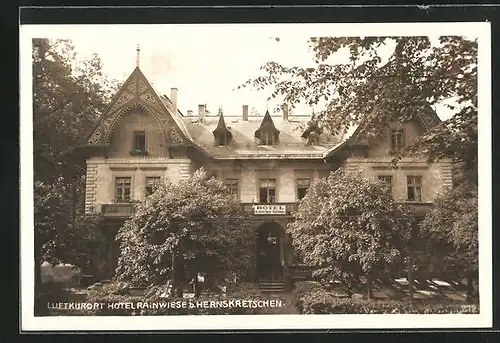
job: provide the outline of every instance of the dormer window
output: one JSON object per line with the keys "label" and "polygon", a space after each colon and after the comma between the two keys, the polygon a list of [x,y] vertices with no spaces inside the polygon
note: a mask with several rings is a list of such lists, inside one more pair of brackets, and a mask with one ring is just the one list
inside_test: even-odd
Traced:
{"label": "dormer window", "polygon": [[261,135],[260,141],[260,145],[263,145],[272,146],[276,144],[274,134],[271,132],[262,132]]}
{"label": "dormer window", "polygon": [[271,117],[268,110],[263,119],[259,128],[255,132],[255,138],[257,138],[259,142],[259,145],[273,146],[278,144],[279,130],[277,130]]}
{"label": "dormer window", "polygon": [[145,131],[134,131],[134,138],[133,145],[131,153],[131,155],[145,155],[147,154],[146,147],[146,138]]}
{"label": "dormer window", "polygon": [[228,143],[227,135],[225,134],[221,134],[217,136],[216,135],[215,141],[216,139],[216,145],[219,146],[226,146]]}
{"label": "dormer window", "polygon": [[213,132],[215,139],[215,145],[218,146],[225,146],[229,145],[232,139],[232,135],[231,131],[227,128],[222,112],[220,112],[220,115],[219,120],[217,126],[213,131]]}
{"label": "dormer window", "polygon": [[319,143],[319,134],[316,132],[314,131],[310,133],[307,139],[307,145],[318,145]]}
{"label": "dormer window", "polygon": [[319,139],[322,132],[322,128],[318,125],[318,123],[314,121],[309,121],[307,127],[302,135],[302,138],[306,139],[306,144],[309,145],[318,145],[319,143]]}

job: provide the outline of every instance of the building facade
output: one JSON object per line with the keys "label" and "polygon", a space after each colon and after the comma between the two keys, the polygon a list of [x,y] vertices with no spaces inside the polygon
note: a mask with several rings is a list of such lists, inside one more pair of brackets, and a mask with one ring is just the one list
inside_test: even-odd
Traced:
{"label": "building facade", "polygon": [[397,169],[389,167],[394,154],[440,120],[432,110],[401,126],[391,122],[385,136],[369,141],[357,139],[355,129],[340,135],[332,135],[309,123],[310,115],[291,115],[286,109],[279,115],[249,113],[248,106],[243,105],[241,113],[214,115],[208,112],[205,105],[200,105],[196,114],[189,110],[185,115],[178,110],[177,89],[172,87],[170,97],[157,93],[137,66],[125,82],[103,114],[80,151],[86,159],[86,191],[85,212],[90,215],[101,214],[104,219],[103,230],[109,238],[106,247],[97,264],[102,278],[112,277],[119,251],[114,239],[119,228],[132,213],[134,201],[141,201],[153,188],[154,183],[167,179],[174,183],[187,178],[201,166],[217,178],[223,181],[248,212],[257,233],[256,279],[282,279],[287,275],[304,276],[306,270],[295,258],[285,228],[297,206],[297,201],[303,197],[311,183],[341,167],[349,171],[361,171],[363,176],[390,183],[395,200],[413,203],[416,213],[424,213],[441,188],[451,185],[451,164],[446,161],[435,163],[404,157]]}

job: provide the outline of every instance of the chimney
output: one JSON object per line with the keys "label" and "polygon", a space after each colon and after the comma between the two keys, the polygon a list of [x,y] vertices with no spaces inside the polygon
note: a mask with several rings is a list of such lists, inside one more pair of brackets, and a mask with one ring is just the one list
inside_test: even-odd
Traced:
{"label": "chimney", "polygon": [[289,113],[288,106],[289,105],[285,104],[283,106],[283,121],[288,121],[289,119]]}
{"label": "chimney", "polygon": [[205,121],[205,105],[203,104],[199,104],[201,105],[198,105],[199,118],[199,122],[202,123]]}
{"label": "chimney", "polygon": [[178,113],[177,112],[177,97],[178,89],[176,88],[171,88],[171,94],[170,101],[171,99],[174,114]]}
{"label": "chimney", "polygon": [[243,105],[242,107],[243,117],[243,121],[248,121],[248,105]]}
{"label": "chimney", "polygon": [[192,117],[193,115],[193,111],[191,110],[187,110],[187,115],[188,117]]}

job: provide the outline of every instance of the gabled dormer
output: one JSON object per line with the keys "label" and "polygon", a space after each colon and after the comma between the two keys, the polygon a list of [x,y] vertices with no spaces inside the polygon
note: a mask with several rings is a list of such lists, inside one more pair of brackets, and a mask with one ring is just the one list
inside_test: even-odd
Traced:
{"label": "gabled dormer", "polygon": [[259,145],[265,145],[269,146],[278,145],[279,131],[275,126],[270,114],[267,110],[259,128],[255,132],[255,138],[257,138],[259,142]]}
{"label": "gabled dormer", "polygon": [[219,120],[216,128],[212,131],[214,136],[216,146],[226,146],[230,144],[232,140],[232,135],[231,131],[227,128],[224,118],[223,114],[224,113],[220,112]]}
{"label": "gabled dormer", "polygon": [[303,133],[301,137],[305,139],[306,139],[307,145],[318,145],[319,143],[319,138],[323,131],[321,126],[319,125],[317,121],[313,120],[312,120],[307,123],[307,124],[306,128]]}

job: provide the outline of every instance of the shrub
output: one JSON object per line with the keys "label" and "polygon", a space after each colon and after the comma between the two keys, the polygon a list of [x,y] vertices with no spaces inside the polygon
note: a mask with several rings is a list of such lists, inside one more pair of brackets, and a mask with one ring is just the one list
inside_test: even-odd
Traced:
{"label": "shrub", "polygon": [[134,310],[124,308],[112,309],[108,308],[108,304],[113,303],[133,303],[139,301],[143,301],[143,297],[137,297],[131,296],[125,284],[117,282],[118,283],[111,283],[102,285],[98,285],[88,288],[86,292],[87,296],[86,303],[104,303],[103,309],[85,310],[85,314],[102,315],[111,315],[115,316],[120,315],[133,315]]}
{"label": "shrub", "polygon": [[337,298],[322,288],[319,283],[304,283],[302,282],[297,284],[293,294],[297,307],[302,314],[439,314],[460,313],[464,314],[479,313],[479,305],[470,305],[456,302],[452,303],[437,303],[419,302],[412,304],[409,302],[389,300],[375,300],[361,299]]}

